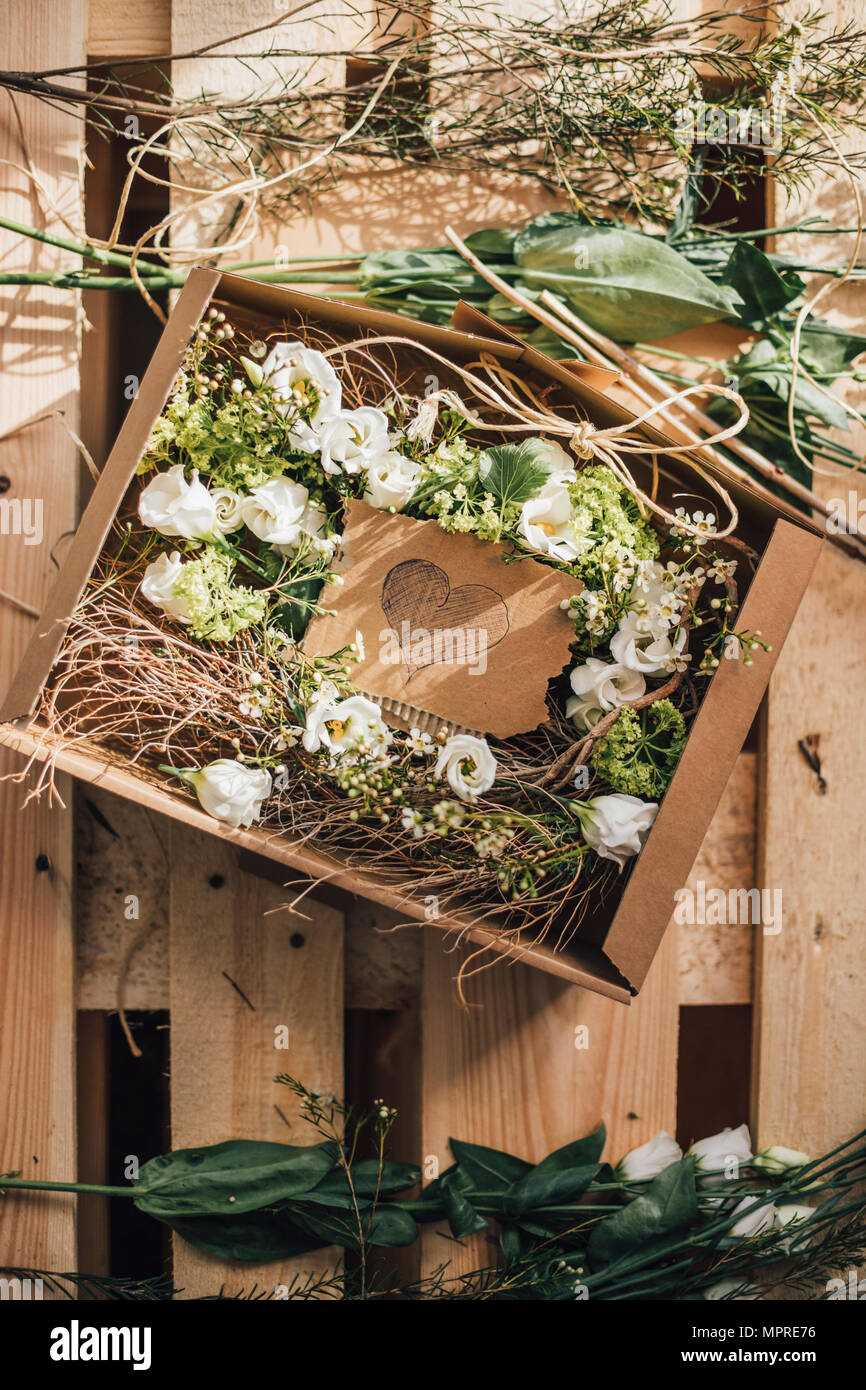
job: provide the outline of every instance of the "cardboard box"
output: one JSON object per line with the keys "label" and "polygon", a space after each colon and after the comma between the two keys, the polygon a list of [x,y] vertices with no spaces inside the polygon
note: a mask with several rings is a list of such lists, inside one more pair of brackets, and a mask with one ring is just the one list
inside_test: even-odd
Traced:
{"label": "cardboard box", "polygon": [[[32,717],[63,641],[64,633],[128,489],[152,429],[165,404],[190,337],[211,301],[225,305],[239,323],[291,320],[299,315],[343,328],[400,334],[430,346],[450,360],[471,361],[482,349],[555,388],[557,399],[578,404],[599,427],[621,424],[634,417],[604,393],[616,377],[595,367],[553,361],[465,304],[457,307],[452,330],[349,304],[313,298],[282,288],[202,269],[191,272],[87,508],[0,713],[0,740],[27,755],[54,756],[56,767],[265,856],[305,877],[326,878],[329,885],[373,899],[418,920],[425,920],[424,903],[411,897],[411,887],[382,882],[373,869],[360,870],[264,827],[232,831],[200,810],[184,790],[171,788],[158,773],[125,765],[119,757],[86,740],[60,746]],[[676,772],[642,853],[623,877],[618,903],[610,893],[560,951],[545,943],[513,945],[464,913],[444,915],[434,925],[464,932],[470,940],[625,1003],[642,984],[674,909],[674,891],[684,885],[762,696],[823,544],[816,526],[788,505],[718,473],[741,512],[738,535],[761,556],[738,616],[738,628],[760,632],[773,648],[747,668],[741,661],[722,661],[707,689]],[[675,456],[665,456],[666,437],[644,426],[641,433],[658,445],[662,497],[695,490],[694,474]]]}

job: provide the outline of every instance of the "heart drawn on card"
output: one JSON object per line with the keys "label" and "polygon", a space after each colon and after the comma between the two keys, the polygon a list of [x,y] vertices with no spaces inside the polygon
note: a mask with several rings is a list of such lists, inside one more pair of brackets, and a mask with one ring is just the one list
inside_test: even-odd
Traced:
{"label": "heart drawn on card", "polygon": [[419,558],[401,562],[389,571],[382,585],[381,606],[395,636],[395,647],[407,672],[406,684],[422,669],[436,664],[461,664],[480,671],[486,668],[486,651],[503,640],[509,629],[509,617],[506,603],[497,591],[483,584],[452,585],[447,572],[431,561]]}

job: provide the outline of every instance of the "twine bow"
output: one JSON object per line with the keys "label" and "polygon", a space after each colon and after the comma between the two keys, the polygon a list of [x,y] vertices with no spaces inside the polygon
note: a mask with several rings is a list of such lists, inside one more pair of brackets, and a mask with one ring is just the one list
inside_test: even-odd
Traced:
{"label": "twine bow", "polygon": [[[407,431],[409,438],[431,442],[440,404],[453,408],[473,427],[506,433],[545,434],[564,438],[577,458],[588,460],[594,457],[610,468],[645,512],[651,511],[681,532],[711,540],[732,535],[738,523],[738,510],[724,485],[698,461],[700,454],[739,433],[749,420],[749,409],[740,394],[725,386],[701,383],[684,389],[650,407],[642,415],[618,425],[600,428],[585,418],[575,422],[553,413],[538,397],[532,387],[498,359],[485,352],[467,368],[449,361],[431,348],[415,340],[397,335],[380,335],[339,344],[323,353],[327,357],[361,354],[378,345],[399,345],[422,353],[464,381],[478,400],[505,418],[505,422],[484,420],[450,387],[439,388],[425,397]],[[655,463],[660,455],[678,455],[721,498],[731,517],[722,529],[700,527],[667,509],[652,495],[639,486],[626,463],[625,457],[648,457]],[[652,442],[634,431],[686,398],[709,391],[730,400],[739,408],[736,422],[696,443]]]}

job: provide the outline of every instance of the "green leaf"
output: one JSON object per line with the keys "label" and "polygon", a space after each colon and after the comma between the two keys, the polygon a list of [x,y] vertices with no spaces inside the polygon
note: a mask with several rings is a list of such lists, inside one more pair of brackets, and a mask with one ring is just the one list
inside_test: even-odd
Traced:
{"label": "green leaf", "polygon": [[533,1165],[506,1152],[453,1139],[448,1142],[462,1172],[471,1182],[476,1191],[501,1192],[532,1170]]}
{"label": "green leaf", "polygon": [[[291,1204],[290,1215],[292,1222],[311,1237],[316,1237],[320,1245],[335,1244],[345,1249],[358,1250],[360,1246],[357,1216],[353,1210],[347,1210],[344,1216],[336,1211],[321,1210],[306,1204]],[[371,1246],[387,1248],[409,1245],[417,1238],[418,1228],[412,1216],[401,1208],[393,1205],[381,1204],[371,1213],[369,1207],[361,1211],[361,1225],[366,1243]]]}
{"label": "green leaf", "polygon": [[[420,1171],[416,1166],[385,1160],[380,1164],[378,1159],[366,1159],[353,1162],[351,1166],[352,1184],[356,1196],[374,1196],[377,1192],[382,1195],[403,1191],[419,1181]],[[344,1169],[338,1166],[319,1183],[315,1190],[315,1195],[340,1194],[350,1196],[350,1190]]]}
{"label": "green leaf", "polygon": [[492,258],[512,259],[513,245],[516,232],[507,229],[487,228],[473,233],[465,238],[465,244],[477,255],[483,259]]}
{"label": "green leaf", "polygon": [[141,1167],[134,1200],[139,1209],[157,1218],[170,1221],[176,1217],[193,1216],[241,1215],[311,1191],[336,1164],[337,1147],[330,1141],[310,1146],[294,1146],[260,1141],[234,1140],[212,1146],[180,1150],[152,1159]]}
{"label": "green leaf", "polygon": [[511,1262],[520,1258],[523,1247],[523,1242],[520,1230],[513,1224],[503,1224],[500,1231],[500,1246],[507,1261]]}
{"label": "green leaf", "polygon": [[511,504],[519,505],[535,494],[545,482],[549,472],[549,465],[544,462],[545,446],[543,440],[530,438],[518,444],[511,443],[495,446],[482,452],[479,462],[478,477],[485,489],[490,492],[501,507]]}
{"label": "green leaf", "polygon": [[653,1180],[646,1192],[594,1227],[587,1246],[587,1254],[592,1265],[596,1269],[639,1249],[645,1253],[652,1242],[690,1225],[698,1217],[694,1162],[693,1158],[687,1157],[670,1165]]}
{"label": "green leaf", "polygon": [[320,1248],[323,1243],[319,1238],[299,1230],[284,1213],[265,1211],[236,1217],[185,1217],[164,1221],[167,1225],[191,1245],[223,1259],[246,1260],[265,1263],[284,1259]]}
{"label": "green leaf", "polygon": [[705,149],[697,146],[693,154],[690,169],[685,179],[682,194],[675,210],[674,217],[665,237],[667,244],[674,244],[680,239],[688,235],[692,230],[701,200],[701,188]]}
{"label": "green leaf", "polygon": [[779,273],[765,253],[749,240],[736,241],[724,271],[721,283],[730,286],[740,297],[743,303],[738,315],[747,324],[754,325],[778,312],[805,291],[805,282],[794,272]]}
{"label": "green leaf", "polygon": [[620,342],[653,341],[699,325],[735,316],[740,308],[739,298],[730,286],[716,285],[680,252],[650,236],[616,227],[589,226],[561,216],[537,218],[515,238],[514,254],[526,282],[537,291],[546,288],[563,298],[590,326]]}
{"label": "green leaf", "polygon": [[523,1177],[511,1185],[505,1196],[505,1211],[509,1216],[519,1217],[541,1206],[574,1200],[582,1195],[599,1174],[600,1168],[599,1159],[605,1143],[606,1133],[604,1125],[600,1125],[592,1134],[564,1146],[550,1154]]}
{"label": "green leaf", "polygon": [[485,1230],[488,1224],[485,1218],[479,1214],[461,1189],[461,1184],[456,1180],[456,1175],[450,1174],[440,1179],[440,1194],[452,1235],[458,1239]]}

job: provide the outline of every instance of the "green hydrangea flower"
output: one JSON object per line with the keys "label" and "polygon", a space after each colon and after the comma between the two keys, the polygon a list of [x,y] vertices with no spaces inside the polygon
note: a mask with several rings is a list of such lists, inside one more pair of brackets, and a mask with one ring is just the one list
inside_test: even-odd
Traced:
{"label": "green hydrangea flower", "polygon": [[248,587],[231,583],[235,563],[230,556],[212,547],[207,547],[200,557],[184,564],[174,588],[175,596],[186,601],[189,620],[189,630],[197,638],[216,642],[228,641],[243,629],[263,621],[268,606],[265,594]]}
{"label": "green hydrangea flower", "polygon": [[616,792],[657,800],[664,792],[672,778],[686,741],[687,734],[684,717],[668,699],[662,699],[640,712],[627,708],[622,710],[611,730],[598,741],[593,754],[593,764],[598,775]]}
{"label": "green hydrangea flower", "polygon": [[659,551],[659,539],[650,521],[642,517],[637,503],[626,487],[606,465],[600,464],[584,468],[569,488],[574,509],[575,531],[593,541],[592,548],[575,561],[574,568],[588,588],[604,589],[605,565],[612,566],[619,551],[625,547],[640,560],[657,558]]}

